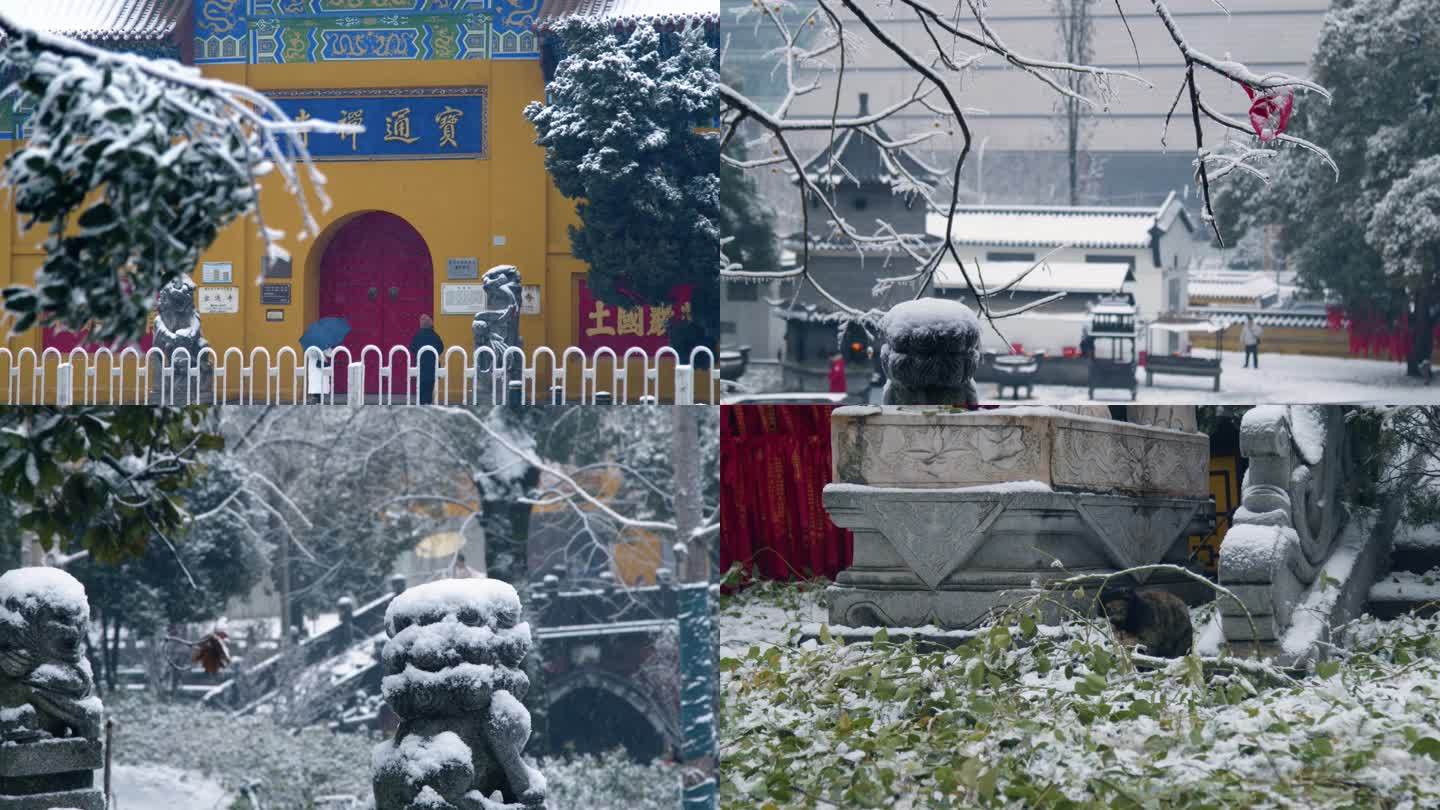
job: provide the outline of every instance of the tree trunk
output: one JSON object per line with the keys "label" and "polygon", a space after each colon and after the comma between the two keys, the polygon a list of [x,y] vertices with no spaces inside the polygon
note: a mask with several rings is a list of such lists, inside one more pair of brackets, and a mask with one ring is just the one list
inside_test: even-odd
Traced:
{"label": "tree trunk", "polygon": [[111,622],[111,629],[112,637],[108,645],[106,669],[110,690],[116,690],[118,682],[118,666],[120,642],[120,621],[117,619]]}
{"label": "tree trunk", "polygon": [[1407,360],[1407,375],[1414,377],[1424,376],[1428,373],[1426,368],[1434,350],[1434,320],[1432,313],[1435,296],[1435,281],[1432,276],[1423,280],[1415,295],[1413,316],[1411,320],[1412,332],[1412,341]]}
{"label": "tree trunk", "polygon": [[683,800],[684,810],[708,810],[718,803],[714,776],[717,769],[714,691],[716,661],[711,641],[712,631],[709,591],[709,555],[703,541],[696,542],[694,536],[702,521],[698,409],[694,407],[673,407],[673,456],[675,517],[677,530],[674,545],[686,550],[678,578],[682,584],[677,593],[681,687],[682,758],[686,775]]}
{"label": "tree trunk", "polygon": [[673,542],[683,545],[687,552],[681,571],[677,571],[677,578],[683,582],[703,582],[708,580],[709,555],[694,540],[694,533],[700,527],[702,519],[698,414],[694,407],[682,407],[673,408],[673,465],[677,535]]}
{"label": "tree trunk", "polygon": [[1079,205],[1079,163],[1078,159],[1079,129],[1080,125],[1079,118],[1078,102],[1072,99],[1067,99],[1068,151],[1069,186],[1069,205],[1074,206]]}

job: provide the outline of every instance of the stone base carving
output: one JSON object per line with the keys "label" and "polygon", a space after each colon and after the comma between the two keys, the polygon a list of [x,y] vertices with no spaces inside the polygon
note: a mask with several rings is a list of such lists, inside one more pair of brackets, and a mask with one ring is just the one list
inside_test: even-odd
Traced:
{"label": "stone base carving", "polygon": [[[1032,594],[1035,583],[1080,574],[1104,574],[1129,567],[1166,562],[1183,563],[1186,557],[1185,536],[1208,525],[1213,515],[1209,497],[1138,497],[1108,494],[1052,491],[1042,484],[1004,484],[956,489],[906,489],[838,483],[827,486],[823,501],[834,523],[855,532],[854,560],[828,591],[831,623],[850,626],[878,625],[964,627],[977,623],[993,610]],[[1139,584],[1151,580],[1145,572],[1134,577]]]}
{"label": "stone base carving", "polygon": [[1209,439],[1202,435],[1116,421],[1047,408],[1013,408],[986,412],[952,413],[903,408],[841,407],[832,412],[832,452],[836,482],[914,488],[972,486],[1014,481],[1039,481],[1055,489],[1132,494],[1142,496],[1202,496],[1208,494]]}
{"label": "stone base carving", "polygon": [[97,740],[70,738],[45,740],[19,745],[6,745],[0,758],[0,810],[51,810],[55,808],[72,808],[76,810],[105,810],[106,804],[102,789],[94,787],[94,770],[104,766],[103,744]]}

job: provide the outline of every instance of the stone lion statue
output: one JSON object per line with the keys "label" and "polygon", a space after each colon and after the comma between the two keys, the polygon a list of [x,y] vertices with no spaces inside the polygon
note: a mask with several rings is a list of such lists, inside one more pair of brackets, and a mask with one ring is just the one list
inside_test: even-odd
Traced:
{"label": "stone lion statue", "polygon": [[[195,283],[188,277],[180,276],[162,288],[157,296],[153,344],[174,367],[174,386],[173,399],[176,404],[205,401],[209,398],[213,377],[212,365],[208,356],[200,360],[199,392],[187,388],[188,374],[200,351],[209,345],[201,332],[201,324],[194,300]],[[153,376],[151,385],[152,397],[159,401],[162,383],[158,360],[151,362]]]}
{"label": "stone lion statue", "polygon": [[887,380],[882,397],[883,405],[958,405],[974,409],[978,404],[978,394],[973,378],[979,364],[980,324],[975,315],[961,302],[946,299],[924,298],[897,304],[881,318],[879,327],[884,341],[881,351],[881,366]]}
{"label": "stone lion statue", "polygon": [[515,588],[497,579],[443,579],[407,590],[394,599],[387,610],[382,690],[385,700],[402,720],[394,738],[379,745],[375,751],[373,779],[377,810],[526,810],[545,807],[545,778],[520,758],[530,735],[530,715],[521,702],[530,684],[522,667],[531,645],[530,626],[520,621],[521,607]]}
{"label": "stone lion statue", "polygon": [[[476,314],[472,324],[475,349],[488,346],[496,352],[498,362],[507,347],[521,345],[519,334],[519,322],[521,281],[518,269],[511,265],[500,265],[486,272],[480,282],[487,295],[487,303],[492,307]],[[498,301],[499,307],[493,306]]]}
{"label": "stone lion statue", "polygon": [[0,746],[71,737],[99,740],[103,723],[103,709],[99,698],[92,696],[93,675],[84,651],[90,611],[83,585],[72,576],[59,568],[30,567],[11,570],[0,576]]}

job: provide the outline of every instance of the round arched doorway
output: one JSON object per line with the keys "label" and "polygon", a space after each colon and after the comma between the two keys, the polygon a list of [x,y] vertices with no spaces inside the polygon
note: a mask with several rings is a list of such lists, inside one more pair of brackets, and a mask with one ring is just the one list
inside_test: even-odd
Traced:
{"label": "round arched doorway", "polygon": [[[408,345],[417,330],[420,315],[431,313],[433,302],[433,268],[428,248],[421,234],[403,218],[386,212],[376,211],[358,214],[341,224],[325,246],[320,261],[318,307],[318,317],[345,317],[352,328],[344,344],[357,359],[363,346],[376,345],[387,355],[393,345]],[[374,394],[380,391],[379,360],[372,356],[366,360],[366,394]],[[336,367],[336,391],[342,393],[348,390],[348,375],[343,367]],[[397,377],[395,395],[404,393],[398,387],[405,378]]]}
{"label": "round arched doorway", "polygon": [[661,707],[635,683],[606,672],[584,670],[561,677],[549,685],[548,714],[549,746],[552,752],[599,753],[621,747],[634,759],[644,762],[668,755],[678,744],[678,732],[667,719]]}

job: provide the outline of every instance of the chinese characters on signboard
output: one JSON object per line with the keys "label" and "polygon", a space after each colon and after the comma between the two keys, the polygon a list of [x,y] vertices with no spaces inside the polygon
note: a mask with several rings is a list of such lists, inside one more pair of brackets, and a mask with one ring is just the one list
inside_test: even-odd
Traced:
{"label": "chinese characters on signboard", "polygon": [[433,88],[326,90],[291,91],[271,94],[279,106],[296,122],[317,119],[365,127],[362,133],[333,134],[309,133],[301,136],[310,154],[318,160],[358,160],[464,158],[487,157],[487,95],[485,87]]}
{"label": "chinese characters on signboard", "polygon": [[604,302],[595,297],[582,277],[578,283],[579,347],[588,353],[606,346],[621,355],[628,348],[640,348],[651,354],[669,345],[669,329],[671,321],[689,319],[691,315],[691,291],[688,285],[679,286],[673,291],[671,303],[662,305],[619,307]]}
{"label": "chinese characters on signboard", "polygon": [[201,314],[224,313],[239,313],[239,287],[201,287],[198,291],[198,310]]}

